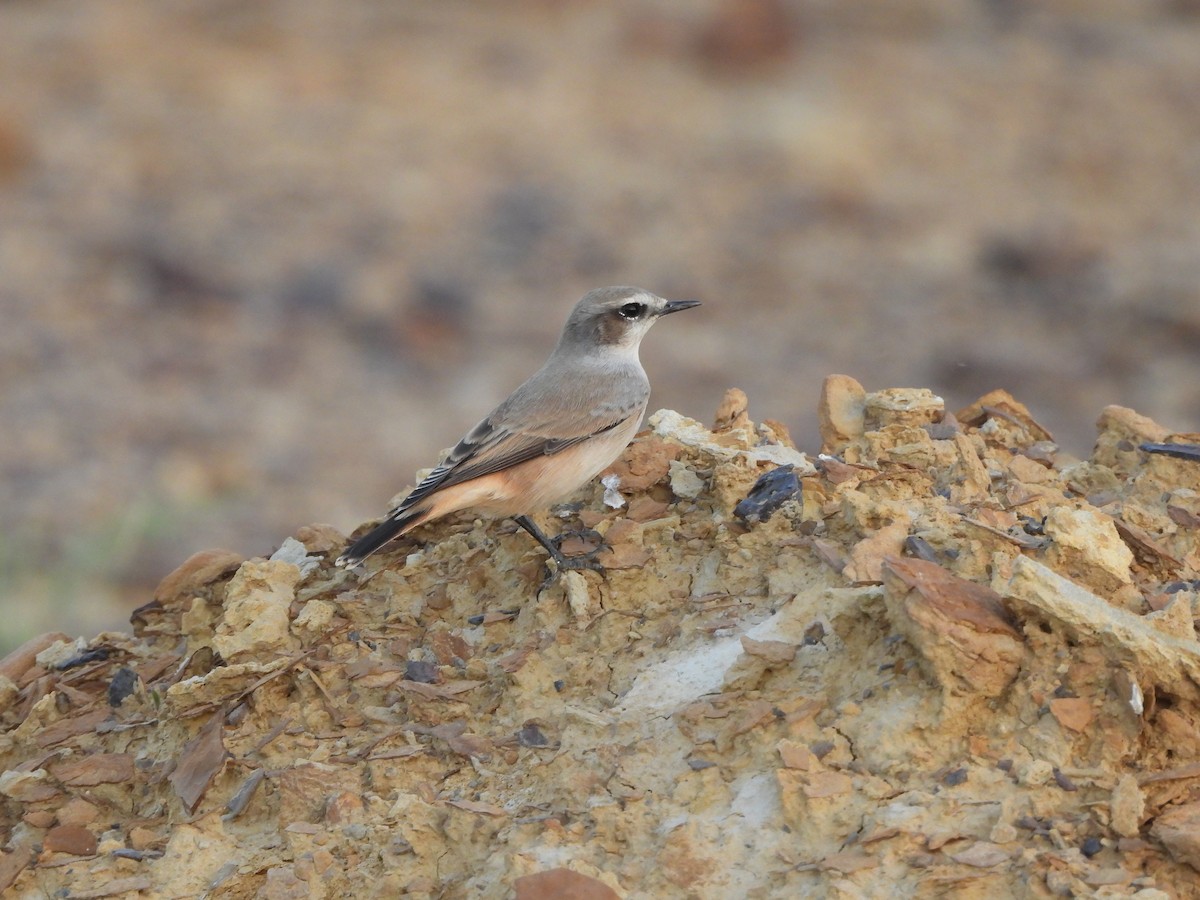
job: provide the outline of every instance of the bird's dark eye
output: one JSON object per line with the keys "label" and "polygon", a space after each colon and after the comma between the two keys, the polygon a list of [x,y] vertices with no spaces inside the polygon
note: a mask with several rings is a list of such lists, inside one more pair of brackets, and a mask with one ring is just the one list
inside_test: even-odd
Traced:
{"label": "bird's dark eye", "polygon": [[627,319],[637,319],[645,313],[646,309],[646,304],[635,302],[630,302],[621,306],[618,311],[621,316]]}

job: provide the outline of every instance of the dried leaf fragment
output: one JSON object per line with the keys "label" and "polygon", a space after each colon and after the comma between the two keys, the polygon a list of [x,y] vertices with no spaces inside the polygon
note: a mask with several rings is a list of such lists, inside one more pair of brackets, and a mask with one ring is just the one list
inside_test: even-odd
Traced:
{"label": "dried leaf fragment", "polygon": [[75,716],[63,719],[48,726],[39,732],[35,740],[40,747],[47,748],[56,745],[79,735],[94,731],[110,714],[110,710],[105,707]]}
{"label": "dried leaf fragment", "polygon": [[519,671],[526,663],[529,657],[536,648],[530,644],[526,644],[500,658],[497,662],[497,666],[502,670],[509,673],[513,673]]}
{"label": "dried leaf fragment", "polygon": [[631,541],[615,543],[609,548],[601,550],[596,556],[596,560],[607,570],[641,568],[654,556],[650,550]]}
{"label": "dried leaf fragment", "polygon": [[502,808],[493,804],[478,801],[460,800],[448,800],[446,804],[463,810],[474,813],[499,817],[507,816],[507,812]]}
{"label": "dried leaf fragment", "polygon": [[0,773],[0,794],[22,803],[31,803],[44,801],[58,796],[62,791],[52,781],[45,770],[40,768],[27,771],[16,769]]}
{"label": "dried leaf fragment", "polygon": [[37,655],[49,647],[61,641],[69,641],[70,637],[60,632],[48,632],[29,639],[7,654],[0,662],[0,675],[8,678],[14,682],[19,683],[27,671],[35,665]]}
{"label": "dried leaf fragment", "polygon": [[599,880],[565,868],[557,868],[519,877],[513,883],[516,900],[560,900],[568,897],[574,900],[619,900],[619,895],[610,887]]}
{"label": "dried leaf fragment", "polygon": [[1170,809],[1159,815],[1151,829],[1152,834],[1166,846],[1168,852],[1175,860],[1200,870],[1200,802],[1191,802]]}
{"label": "dried leaf fragment", "polygon": [[912,559],[891,558],[885,561],[886,568],[905,584],[919,593],[928,601],[946,611],[947,615],[969,622],[979,630],[1004,634],[1015,637],[1019,634],[1010,622],[999,595],[988,586],[969,581],[954,575],[935,563]]}
{"label": "dried leaf fragment", "polygon": [[662,518],[667,514],[669,507],[667,503],[656,500],[648,496],[641,496],[630,501],[626,516],[631,521],[641,523],[652,521]]}
{"label": "dried leaf fragment", "polygon": [[449,681],[439,685],[435,685],[405,680],[401,680],[395,684],[398,689],[430,699],[452,699],[483,684],[483,682],[466,680]]}
{"label": "dried leaf fragment", "polygon": [[95,854],[98,845],[96,836],[87,828],[79,825],[58,825],[47,832],[43,841],[43,846],[46,852],[60,852],[80,856],[89,856]]}
{"label": "dried leaf fragment", "polygon": [[16,880],[33,859],[34,853],[32,846],[28,844],[17,845],[11,852],[0,851],[0,891],[6,891]]}
{"label": "dried leaf fragment", "polygon": [[444,740],[451,750],[459,755],[476,758],[487,759],[494,748],[491,742],[485,738],[467,731],[467,723],[460,721],[441,724],[431,729],[430,733],[435,737]]}
{"label": "dried leaf fragment", "polygon": [[471,659],[473,652],[473,647],[460,635],[444,629],[437,629],[430,633],[427,640],[428,647],[434,654],[440,664],[449,665],[458,660],[465,661]]}
{"label": "dried leaf fragment", "polygon": [[985,697],[998,696],[1016,677],[1025,650],[1021,636],[1009,622],[1000,598],[991,588],[957,577],[936,564],[921,560],[890,557],[884,561],[884,574],[889,606],[896,626],[919,651],[934,678],[951,695],[979,694]]}
{"label": "dried leaf fragment", "polygon": [[168,779],[189,813],[194,810],[211,782],[222,768],[228,755],[223,742],[223,728],[225,716],[223,711],[212,716],[195,737],[184,745],[178,764]]}
{"label": "dried leaf fragment", "polygon": [[681,450],[679,445],[667,442],[653,435],[647,435],[634,441],[616,462],[605,471],[617,474],[620,479],[621,490],[628,493],[637,493],[646,490],[668,477],[670,462],[678,457]]}
{"label": "dried leaf fragment", "polygon": [[74,787],[95,786],[100,784],[125,782],[131,780],[134,774],[134,760],[131,754],[123,753],[99,753],[66,760],[50,765],[50,773],[63,784]]}

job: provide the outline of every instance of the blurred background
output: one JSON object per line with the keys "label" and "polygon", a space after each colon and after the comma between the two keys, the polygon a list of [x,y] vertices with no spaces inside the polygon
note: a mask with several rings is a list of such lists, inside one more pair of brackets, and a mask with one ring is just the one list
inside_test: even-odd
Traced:
{"label": "blurred background", "polygon": [[754,419],[781,419],[804,449],[817,450],[815,407],[823,375],[850,373],[869,387],[929,386],[955,408],[996,387],[1010,389],[1076,454],[1089,452],[1094,417],[1106,403],[1130,405],[1177,431],[1200,427],[1200,0],[511,0],[507,3],[376,0],[2,0],[0,33],[0,650],[51,627],[78,634],[121,625],[164,575],[195,550],[217,547],[264,555],[302,524],[327,521],[346,531],[383,512],[389,499],[544,359],[572,302],[591,286],[627,282],[706,304],[655,329],[642,347],[657,407],[668,406],[708,422],[726,386],[747,390]]}

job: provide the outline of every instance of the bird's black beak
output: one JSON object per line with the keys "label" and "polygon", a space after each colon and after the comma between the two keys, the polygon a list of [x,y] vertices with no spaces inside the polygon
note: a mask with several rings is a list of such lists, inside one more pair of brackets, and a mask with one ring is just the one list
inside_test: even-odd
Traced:
{"label": "bird's black beak", "polygon": [[701,305],[700,301],[696,300],[672,300],[667,302],[666,306],[660,315],[664,315],[688,309]]}

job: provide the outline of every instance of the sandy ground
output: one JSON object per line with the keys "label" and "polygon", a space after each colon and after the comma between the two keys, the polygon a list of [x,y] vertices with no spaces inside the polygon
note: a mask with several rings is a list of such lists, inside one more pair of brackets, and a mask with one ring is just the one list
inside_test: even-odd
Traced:
{"label": "sandy ground", "polygon": [[1019,394],[1070,451],[1088,453],[1096,411],[1109,402],[1129,405],[1180,431],[1200,424],[1200,91],[1200,16],[1195,2],[791,3],[766,0],[472,4],[80,0],[0,5],[0,552],[5,646],[48,626],[84,633],[124,617],[191,551],[216,545],[267,553],[302,522],[327,521],[346,531],[372,515],[542,359],[573,299],[596,284],[631,282],[706,305],[652,333],[643,351],[659,405],[706,417],[728,384],[748,390],[757,414],[787,423],[802,448],[815,449],[817,387],[828,372],[850,372],[868,385],[928,385],[955,407],[996,386]]}

